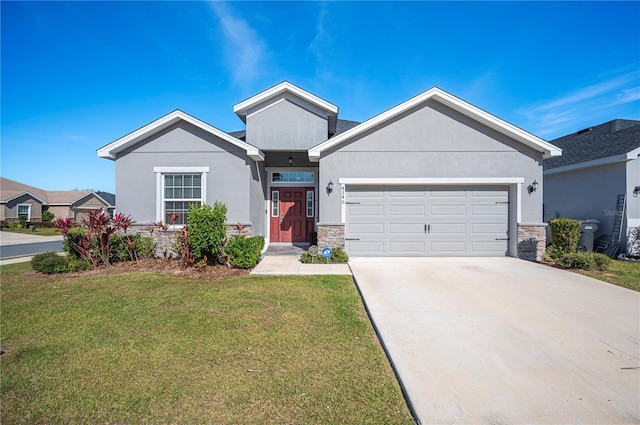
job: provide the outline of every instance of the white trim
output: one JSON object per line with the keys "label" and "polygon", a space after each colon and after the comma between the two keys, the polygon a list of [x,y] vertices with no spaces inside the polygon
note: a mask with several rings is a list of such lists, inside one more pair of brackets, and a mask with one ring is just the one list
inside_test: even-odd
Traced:
{"label": "white trim", "polygon": [[[207,201],[207,183],[209,170],[208,166],[158,166],[153,168],[156,176],[156,222],[165,222],[164,197],[164,185],[163,176],[166,174],[201,174],[201,197],[197,199],[204,205]],[[176,225],[176,229],[182,227],[181,225]]]}
{"label": "white trim", "polygon": [[285,81],[260,93],[234,105],[234,111],[245,123],[247,110],[268,100],[274,97],[288,92],[324,110],[332,115],[337,115],[338,111],[338,107],[290,83]]}
{"label": "white trim", "polygon": [[31,220],[31,216],[32,204],[17,204],[16,211],[16,217],[18,218],[20,217],[20,213],[19,211],[20,207],[25,207],[25,205],[28,209],[26,222]]}
{"label": "white trim", "polygon": [[486,178],[339,178],[338,182],[342,185],[497,185],[524,184],[524,178],[520,177],[490,177]]}
{"label": "white trim", "polygon": [[602,166],[632,160],[637,158],[639,154],[633,155],[637,150],[640,154],[640,148],[625,154],[590,161],[572,164],[549,169],[543,171],[543,175],[551,175],[559,173],[574,171],[587,168]]}
{"label": "white trim", "polygon": [[311,148],[308,152],[309,160],[316,162],[320,159],[322,152],[327,150],[367,131],[431,99],[451,108],[470,118],[530,147],[540,152],[544,159],[561,155],[562,150],[555,146],[507,122],[436,87],[433,88],[354,127],[330,139]]}
{"label": "white trim", "polygon": [[179,110],[176,110],[132,132],[117,140],[98,149],[97,153],[99,157],[108,159],[115,160],[117,153],[140,142],[146,138],[163,130],[180,121],[185,121],[225,141],[246,151],[246,154],[252,159],[256,161],[264,161],[264,153],[260,149],[230,135],[198,119]]}
{"label": "white trim", "polygon": [[16,195],[1,201],[0,200],[0,204],[5,204],[13,200],[25,195],[29,195],[30,196],[41,203],[43,205],[49,205],[46,201],[37,196],[31,192],[27,191],[25,191]]}
{"label": "white trim", "polygon": [[180,166],[176,167],[166,166],[161,167],[154,167],[154,173],[172,173],[176,174],[187,173],[209,173],[209,166],[198,166],[190,167]]}

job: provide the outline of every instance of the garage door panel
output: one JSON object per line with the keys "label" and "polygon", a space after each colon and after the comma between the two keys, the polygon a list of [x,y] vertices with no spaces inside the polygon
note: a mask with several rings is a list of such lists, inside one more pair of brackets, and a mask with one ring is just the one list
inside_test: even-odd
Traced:
{"label": "garage door panel", "polygon": [[500,255],[507,255],[507,246],[506,241],[471,241],[472,251],[476,253],[480,253]]}
{"label": "garage door panel", "polygon": [[492,204],[488,205],[471,205],[471,214],[474,216],[484,216],[489,215],[500,216],[504,216],[507,212],[508,209],[506,205],[502,204]]}
{"label": "garage door panel", "polygon": [[430,205],[430,216],[466,216],[467,206],[463,204],[464,205]]}
{"label": "garage door panel", "polygon": [[496,234],[507,235],[508,227],[506,223],[499,223],[492,222],[488,223],[471,223],[471,232],[474,234]]}
{"label": "garage door panel", "polygon": [[382,217],[384,214],[384,205],[347,205],[347,209],[350,216],[361,216]]}
{"label": "garage door panel", "polygon": [[368,255],[377,256],[381,255],[385,253],[384,248],[384,243],[381,241],[347,241],[346,244],[347,251],[354,255]]}
{"label": "garage door panel", "polygon": [[347,249],[350,255],[359,256],[406,256],[441,255],[458,256],[491,255],[502,256],[508,253],[508,243],[509,192],[507,187],[481,187],[458,188],[440,187],[436,188],[422,187],[352,188],[347,186],[346,197],[346,220],[345,233]]}
{"label": "garage door panel", "polygon": [[424,217],[426,212],[426,205],[389,205],[389,214],[392,216],[408,216],[413,217],[417,216]]}
{"label": "garage door panel", "polygon": [[424,231],[424,223],[397,223],[393,222],[388,224],[389,228],[389,234],[398,236],[403,235],[409,235],[415,237],[422,237],[420,236]]}
{"label": "garage door panel", "polygon": [[405,255],[414,254],[421,254],[425,252],[425,241],[399,241],[395,242],[389,242],[389,252],[393,254],[401,254]]}
{"label": "garage door panel", "polygon": [[381,223],[353,223],[347,225],[349,233],[365,234],[384,235],[384,225]]}
{"label": "garage door panel", "polygon": [[450,254],[458,254],[463,255],[466,251],[466,245],[465,241],[432,241],[430,244],[431,252],[438,254],[443,254],[447,253]]}

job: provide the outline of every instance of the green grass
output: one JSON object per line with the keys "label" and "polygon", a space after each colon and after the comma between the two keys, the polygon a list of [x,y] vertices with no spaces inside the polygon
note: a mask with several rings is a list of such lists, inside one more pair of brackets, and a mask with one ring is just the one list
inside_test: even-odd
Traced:
{"label": "green grass", "polygon": [[7,351],[0,358],[2,412],[1,423],[14,424],[122,423],[311,424],[414,424],[393,373],[367,317],[352,279],[344,276],[287,277],[253,276],[214,281],[186,280],[160,274],[127,274],[98,277],[43,276],[31,273],[29,263],[0,266],[2,285],[2,349]]}
{"label": "green grass", "polygon": [[634,262],[613,260],[608,272],[590,271],[580,271],[580,273],[606,282],[640,292],[640,263]]}
{"label": "green grass", "polygon": [[32,231],[29,229],[18,229],[2,228],[2,232],[8,232],[25,234],[41,236],[52,236],[61,235],[60,229],[54,228],[41,228],[36,225],[36,230]]}

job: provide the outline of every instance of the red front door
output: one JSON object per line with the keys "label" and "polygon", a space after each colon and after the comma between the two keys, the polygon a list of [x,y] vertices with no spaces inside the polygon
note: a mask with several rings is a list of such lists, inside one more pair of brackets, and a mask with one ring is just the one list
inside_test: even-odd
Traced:
{"label": "red front door", "polygon": [[271,189],[271,207],[270,242],[308,242],[313,228],[313,213],[314,209],[313,202],[314,188],[289,188],[282,187]]}

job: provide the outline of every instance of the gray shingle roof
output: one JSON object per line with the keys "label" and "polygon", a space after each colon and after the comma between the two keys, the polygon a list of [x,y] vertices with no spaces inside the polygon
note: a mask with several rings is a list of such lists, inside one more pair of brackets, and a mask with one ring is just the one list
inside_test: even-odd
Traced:
{"label": "gray shingle roof", "polygon": [[549,141],[563,150],[562,156],[546,159],[543,164],[545,170],[602,159],[622,155],[640,147],[640,121],[617,119]]}

